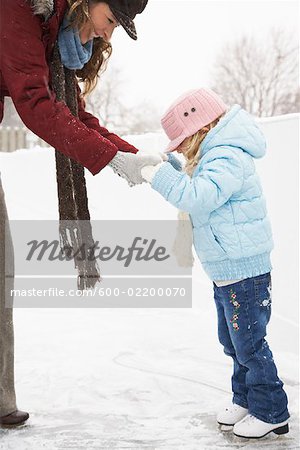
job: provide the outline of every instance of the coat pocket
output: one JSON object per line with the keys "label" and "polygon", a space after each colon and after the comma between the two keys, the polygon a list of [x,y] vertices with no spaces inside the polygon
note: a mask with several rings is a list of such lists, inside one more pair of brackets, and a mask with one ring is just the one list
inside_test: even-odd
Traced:
{"label": "coat pocket", "polygon": [[224,254],[226,255],[226,252],[220,241],[220,240],[216,234],[211,226],[209,226],[210,234],[211,239],[214,246],[220,251]]}
{"label": "coat pocket", "polygon": [[222,248],[215,239],[209,224],[205,224],[204,226],[194,228],[194,243],[195,249],[199,258],[202,263],[222,260],[227,258],[227,256]]}

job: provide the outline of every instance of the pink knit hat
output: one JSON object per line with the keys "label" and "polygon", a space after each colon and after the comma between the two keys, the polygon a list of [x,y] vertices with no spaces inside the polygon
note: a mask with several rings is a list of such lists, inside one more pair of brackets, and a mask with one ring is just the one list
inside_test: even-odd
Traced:
{"label": "pink knit hat", "polygon": [[175,101],[166,112],[161,120],[162,127],[171,141],[165,151],[168,152],[175,150],[184,140],[186,138],[191,136],[210,123],[227,111],[228,107],[218,95],[210,89],[205,88],[201,88],[186,92]]}

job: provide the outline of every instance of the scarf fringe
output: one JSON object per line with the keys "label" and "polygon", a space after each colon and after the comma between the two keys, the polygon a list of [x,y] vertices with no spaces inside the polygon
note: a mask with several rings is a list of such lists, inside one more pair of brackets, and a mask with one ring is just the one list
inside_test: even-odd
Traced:
{"label": "scarf fringe", "polygon": [[77,286],[79,290],[93,289],[95,287],[96,283],[101,281],[98,265],[94,255],[94,243],[91,229],[90,222],[86,221],[61,221],[59,228],[60,245],[61,245],[62,254],[68,258],[73,258],[75,268],[78,272],[77,282]]}
{"label": "scarf fringe", "polygon": [[189,214],[183,211],[179,211],[178,216],[178,222],[177,226],[176,235],[172,249],[173,253],[175,256],[179,267],[193,267],[194,259],[192,251],[193,241],[193,230]]}

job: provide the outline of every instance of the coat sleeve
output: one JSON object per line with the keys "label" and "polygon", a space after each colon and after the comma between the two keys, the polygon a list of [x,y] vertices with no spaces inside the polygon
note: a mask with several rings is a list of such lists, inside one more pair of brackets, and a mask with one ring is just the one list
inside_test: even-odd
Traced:
{"label": "coat sleeve", "polygon": [[117,149],[124,152],[137,153],[138,149],[121,138],[117,135],[108,131],[106,128],[101,126],[98,119],[94,116],[85,110],[85,102],[81,95],[80,89],[78,85],[78,112],[79,118],[87,127],[96,131],[111,142],[119,148]]}
{"label": "coat sleeve", "polygon": [[1,0],[1,21],[0,25],[1,41],[1,70],[4,80],[18,113],[26,126],[42,139],[55,148],[84,166],[94,175],[107,165],[117,152],[119,147],[107,139],[94,129],[88,127],[80,119],[73,116],[64,102],[57,101],[54,92],[51,90],[49,68],[47,63],[43,41],[41,19],[33,14],[29,2],[22,0]]}
{"label": "coat sleeve", "polygon": [[231,151],[226,152],[219,146],[218,151],[220,155],[204,163],[202,169],[197,176],[191,178],[185,173],[181,173],[175,170],[169,163],[165,163],[156,174],[152,182],[152,187],[174,206],[189,213],[203,214],[206,216],[227,202],[233,194],[237,192],[242,188],[244,180],[244,172],[241,160]]}

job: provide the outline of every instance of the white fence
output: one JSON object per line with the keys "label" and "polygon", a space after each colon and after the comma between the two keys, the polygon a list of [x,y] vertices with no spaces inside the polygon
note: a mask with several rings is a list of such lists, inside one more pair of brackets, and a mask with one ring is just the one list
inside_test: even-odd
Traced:
{"label": "white fence", "polygon": [[12,152],[19,149],[25,149],[35,147],[35,146],[48,147],[48,144],[37,136],[32,133],[31,131],[24,127],[0,127],[0,152]]}

